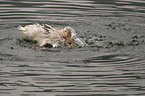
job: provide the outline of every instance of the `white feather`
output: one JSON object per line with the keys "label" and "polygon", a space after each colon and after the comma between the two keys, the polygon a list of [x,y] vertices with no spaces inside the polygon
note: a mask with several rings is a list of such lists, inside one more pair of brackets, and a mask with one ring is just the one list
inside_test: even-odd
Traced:
{"label": "white feather", "polygon": [[70,39],[76,42],[72,42],[77,44],[74,45],[80,46],[84,46],[84,44],[80,39],[76,37],[76,32],[70,27],[65,27],[63,30],[57,30],[50,26],[51,25],[45,25],[50,28],[48,30],[45,28],[46,27],[39,24],[36,24],[32,25],[28,25],[24,27],[20,26],[19,27],[18,29],[21,31],[21,37],[24,39],[33,41],[37,41],[39,46],[42,47],[47,44],[49,44],[53,46],[54,47],[62,46],[66,46],[67,45],[66,42],[66,37],[65,39],[66,34],[64,30],[66,30],[65,28],[67,28],[71,29],[71,37]]}

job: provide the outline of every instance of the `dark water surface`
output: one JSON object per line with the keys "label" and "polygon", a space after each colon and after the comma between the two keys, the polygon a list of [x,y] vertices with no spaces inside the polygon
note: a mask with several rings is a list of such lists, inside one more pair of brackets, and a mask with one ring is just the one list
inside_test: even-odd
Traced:
{"label": "dark water surface", "polygon": [[[145,96],[145,34],[145,0],[22,0],[0,0],[0,96]],[[78,34],[88,45],[82,48],[76,48],[72,49],[64,48],[52,48],[41,50],[39,50],[33,47],[34,43],[25,41],[21,39],[19,30],[16,28],[20,25],[24,26],[29,24],[33,24],[36,23],[47,23],[54,27],[58,28],[62,28],[65,26],[70,26],[74,28]]]}

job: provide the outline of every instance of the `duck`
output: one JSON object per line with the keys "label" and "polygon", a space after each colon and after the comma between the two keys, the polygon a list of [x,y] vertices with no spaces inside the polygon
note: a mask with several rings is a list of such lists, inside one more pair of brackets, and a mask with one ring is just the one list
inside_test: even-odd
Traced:
{"label": "duck", "polygon": [[73,28],[68,26],[58,30],[51,26],[47,24],[35,24],[31,25],[27,25],[23,27],[19,25],[18,29],[20,30],[21,38],[25,40],[36,41],[37,43],[37,44],[33,46],[37,46],[41,48],[44,47],[66,47],[70,48],[79,47],[83,47],[85,45],[84,41],[77,37],[77,35],[74,29]]}

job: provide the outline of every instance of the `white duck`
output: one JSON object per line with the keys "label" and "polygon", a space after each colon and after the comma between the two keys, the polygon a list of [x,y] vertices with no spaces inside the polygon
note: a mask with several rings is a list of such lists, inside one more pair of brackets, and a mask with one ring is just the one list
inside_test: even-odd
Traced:
{"label": "white duck", "polygon": [[80,47],[85,45],[83,41],[81,41],[78,37],[77,39],[76,34],[74,30],[70,27],[66,27],[62,30],[57,30],[49,25],[45,24],[41,25],[39,24],[35,24],[33,25],[28,25],[24,27],[20,26],[19,27],[18,29],[21,31],[21,35],[22,39],[30,40],[32,41],[36,41],[38,42],[38,46],[41,48],[42,47],[49,47],[51,46],[56,47],[61,46],[76,47]]}

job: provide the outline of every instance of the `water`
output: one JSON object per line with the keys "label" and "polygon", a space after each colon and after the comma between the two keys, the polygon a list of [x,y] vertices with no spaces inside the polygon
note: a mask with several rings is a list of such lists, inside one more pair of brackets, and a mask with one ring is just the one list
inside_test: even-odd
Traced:
{"label": "water", "polygon": [[[22,1],[18,0],[0,0],[0,96],[144,96],[145,94],[145,51],[144,52],[145,46],[144,35],[145,25],[145,6],[144,8],[145,2],[144,0],[40,0],[26,0]],[[33,45],[35,43],[25,41],[20,38],[19,30],[16,28],[20,25],[24,26],[29,24],[33,24],[35,23],[47,23],[54,27],[58,28],[62,28],[66,26],[70,26],[75,29],[81,39],[82,39],[89,45],[82,48],[76,48],[72,49],[64,48],[52,48],[41,50],[36,49]]]}

